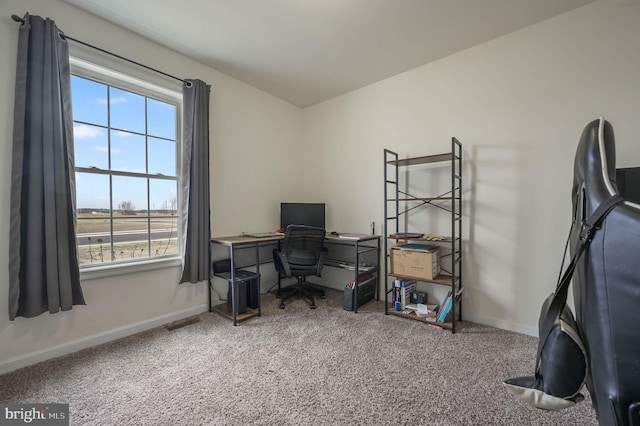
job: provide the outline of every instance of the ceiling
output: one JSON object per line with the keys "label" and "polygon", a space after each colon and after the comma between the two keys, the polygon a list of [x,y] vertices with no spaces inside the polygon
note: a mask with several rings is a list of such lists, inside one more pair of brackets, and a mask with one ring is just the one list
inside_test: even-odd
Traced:
{"label": "ceiling", "polygon": [[71,4],[181,53],[246,83],[301,107],[306,107],[406,71],[587,4],[595,0],[156,0],[152,3],[140,0],[63,0]]}

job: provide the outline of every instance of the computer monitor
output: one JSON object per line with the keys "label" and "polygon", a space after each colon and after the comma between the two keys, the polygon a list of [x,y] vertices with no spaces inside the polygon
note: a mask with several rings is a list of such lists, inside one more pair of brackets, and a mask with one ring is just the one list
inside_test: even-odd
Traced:
{"label": "computer monitor", "polygon": [[292,224],[299,225],[304,225],[325,228],[325,203],[306,203],[282,202],[280,207],[281,219],[281,225],[282,229],[286,229],[287,226]]}

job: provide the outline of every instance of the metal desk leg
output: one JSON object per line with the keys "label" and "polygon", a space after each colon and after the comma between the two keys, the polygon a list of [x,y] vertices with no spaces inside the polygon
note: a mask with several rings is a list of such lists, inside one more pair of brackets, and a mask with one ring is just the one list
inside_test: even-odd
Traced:
{"label": "metal desk leg", "polygon": [[356,239],[355,246],[356,255],[355,258],[355,267],[354,296],[353,294],[354,300],[354,313],[357,313],[358,303],[358,298],[359,276],[359,245],[357,240]]}
{"label": "metal desk leg", "polygon": [[213,311],[212,302],[212,279],[213,278],[209,277],[208,282],[208,311],[211,312]]}
{"label": "metal desk leg", "polygon": [[231,265],[230,263],[231,275],[231,307],[233,319],[233,325],[236,326],[237,324],[237,308],[236,310],[237,305],[236,300],[237,302],[237,292],[235,268],[234,255],[234,250],[232,246],[230,249],[230,259]]}
{"label": "metal desk leg", "polygon": [[[259,252],[259,243],[256,243],[256,247],[255,245],[256,251],[256,270],[257,278],[256,276],[258,291],[258,316],[261,316],[261,299],[260,295],[261,281],[260,269]],[[250,288],[247,288],[247,292],[250,292]]]}

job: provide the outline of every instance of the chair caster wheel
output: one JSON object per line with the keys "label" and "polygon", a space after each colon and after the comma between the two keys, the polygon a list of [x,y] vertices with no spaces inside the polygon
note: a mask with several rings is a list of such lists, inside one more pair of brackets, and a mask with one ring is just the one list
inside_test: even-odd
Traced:
{"label": "chair caster wheel", "polygon": [[311,305],[310,308],[311,309],[315,310],[317,307],[316,305]]}
{"label": "chair caster wheel", "polygon": [[326,299],[326,296],[323,294],[322,293],[319,297],[321,298],[319,299]]}
{"label": "chair caster wheel", "polygon": [[279,309],[283,309],[285,308],[285,304],[283,303],[282,302],[279,306]]}

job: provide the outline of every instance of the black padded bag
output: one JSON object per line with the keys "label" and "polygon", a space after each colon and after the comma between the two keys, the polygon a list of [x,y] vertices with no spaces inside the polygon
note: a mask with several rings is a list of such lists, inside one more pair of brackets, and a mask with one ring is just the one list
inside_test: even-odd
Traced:
{"label": "black padded bag", "polygon": [[558,281],[555,292],[548,297],[543,304],[539,322],[539,340],[535,370],[535,375],[504,380],[504,385],[520,399],[538,408],[549,410],[557,410],[570,407],[585,399],[580,392],[588,377],[588,363],[587,354],[572,312],[566,303],[569,284],[579,258],[592,241],[594,233],[598,230],[607,214],[616,206],[624,201],[620,195],[614,195],[599,206],[589,219],[580,225],[580,242],[565,272]]}
{"label": "black padded bag", "polygon": [[[584,384],[588,374],[587,357],[584,345],[579,335],[577,325],[573,313],[569,307],[565,305],[558,320],[554,325],[548,337],[544,348],[541,353],[539,374],[540,378],[547,378],[547,380],[541,380],[545,393],[575,402],[582,398],[579,392]],[[543,305],[541,316],[541,320],[547,317],[552,299],[548,298]],[[542,321],[540,321],[540,329],[542,329]]]}

